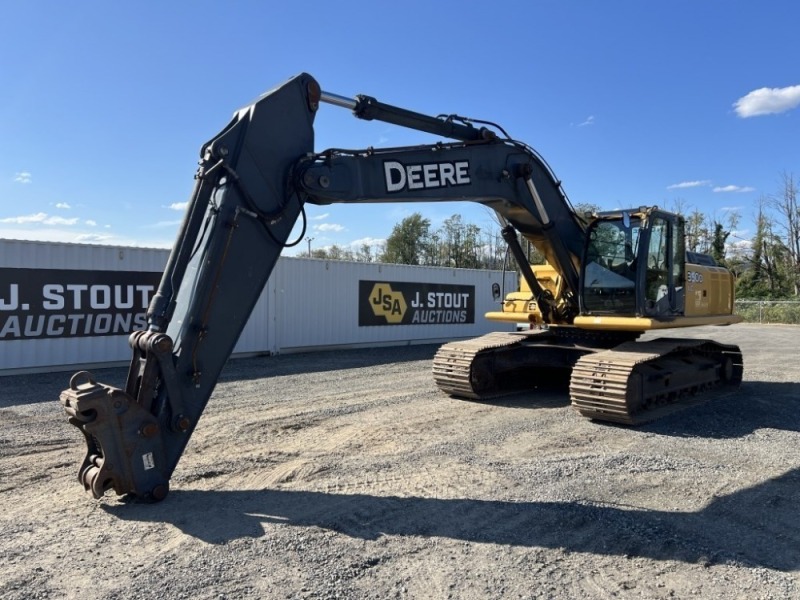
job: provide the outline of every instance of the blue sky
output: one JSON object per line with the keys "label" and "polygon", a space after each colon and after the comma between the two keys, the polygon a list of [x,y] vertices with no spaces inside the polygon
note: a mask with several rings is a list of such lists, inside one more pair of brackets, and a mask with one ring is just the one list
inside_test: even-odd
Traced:
{"label": "blue sky", "polygon": [[[289,77],[303,71],[314,74],[324,90],[349,97],[361,93],[426,114],[454,113],[500,123],[512,136],[535,147],[553,167],[573,203],[592,203],[608,209],[649,204],[669,206],[678,201],[721,219],[734,208],[742,215],[739,236],[750,236],[757,198],[780,191],[782,171],[800,174],[800,52],[796,42],[800,2],[644,1],[398,2],[217,2],[3,2],[0,44],[0,238],[167,247],[172,245],[192,184],[199,148],[225,125],[233,111]],[[488,210],[478,205],[446,203],[308,207],[313,247],[380,242],[401,218],[419,210],[436,227],[455,212],[484,228],[493,225]],[[345,110],[324,104],[316,121],[317,148],[405,145],[430,140],[425,135],[382,123],[358,121]]]}

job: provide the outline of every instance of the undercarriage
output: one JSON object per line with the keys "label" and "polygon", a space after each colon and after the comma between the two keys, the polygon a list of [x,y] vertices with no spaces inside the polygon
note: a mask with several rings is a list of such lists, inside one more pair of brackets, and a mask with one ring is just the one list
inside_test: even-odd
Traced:
{"label": "undercarriage", "polygon": [[434,358],[433,375],[438,387],[452,396],[468,399],[485,400],[513,393],[531,392],[541,386],[568,385],[571,403],[582,416],[595,420],[635,425],[659,418],[692,404],[706,400],[737,388],[741,381],[743,370],[742,357],[738,347],[706,340],[662,338],[650,341],[634,341],[638,334],[596,332],[564,327],[529,333],[493,333],[474,339],[449,343],[441,347]]}

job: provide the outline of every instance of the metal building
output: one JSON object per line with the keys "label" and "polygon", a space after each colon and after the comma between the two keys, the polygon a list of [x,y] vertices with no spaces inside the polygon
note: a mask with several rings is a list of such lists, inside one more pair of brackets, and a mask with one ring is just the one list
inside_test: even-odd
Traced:
{"label": "metal building", "polygon": [[[507,291],[516,288],[515,276],[498,272],[292,258],[280,258],[233,353],[282,353],[322,349],[442,342],[514,327],[487,321],[482,314],[497,308],[491,289],[495,282]],[[7,240],[0,240],[0,374],[116,364],[129,361],[128,333],[144,324],[144,314],[168,258],[169,250],[127,247]]]}

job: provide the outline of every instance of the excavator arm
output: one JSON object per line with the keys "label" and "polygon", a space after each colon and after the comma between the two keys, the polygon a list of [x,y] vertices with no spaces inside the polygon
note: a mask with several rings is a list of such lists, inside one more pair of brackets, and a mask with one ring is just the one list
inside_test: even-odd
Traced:
{"label": "excavator arm", "polygon": [[[519,232],[537,246],[564,277],[570,290],[577,296],[578,284],[578,267],[582,250],[583,226],[576,218],[549,172],[530,149],[512,141],[494,139],[480,142],[442,143],[425,146],[354,151],[330,150],[300,161],[298,165],[301,175],[298,182],[306,196],[306,202],[317,204],[342,203],[470,201],[480,203],[494,210],[502,222],[510,226],[513,233]],[[534,280],[532,289],[539,287]]]}
{"label": "excavator arm", "polygon": [[[194,189],[175,245],[147,314],[148,329],[129,336],[133,354],[124,390],[98,383],[90,372],[76,372],[60,399],[72,423],[85,435],[88,450],[78,476],[85,489],[99,499],[108,489],[154,501],[166,497],[170,478],[244,326],[297,221],[304,216],[304,202],[319,204],[368,202],[475,201],[494,209],[507,224],[504,236],[518,249],[516,230],[540,247],[567,282],[566,305],[557,306],[530,272],[528,285],[553,321],[569,321],[577,311],[578,273],[584,232],[550,170],[532,149],[461,118],[428,116],[383,104],[365,95],[352,100],[323,92],[312,77],[302,73],[238,111],[228,126],[203,146]],[[359,118],[376,119],[451,138],[455,142],[380,150],[314,152],[313,122],[321,102],[347,107]]]}

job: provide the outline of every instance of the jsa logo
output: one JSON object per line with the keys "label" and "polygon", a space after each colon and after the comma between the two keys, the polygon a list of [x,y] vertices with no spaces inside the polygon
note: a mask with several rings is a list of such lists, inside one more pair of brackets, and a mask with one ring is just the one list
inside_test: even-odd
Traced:
{"label": "jsa logo", "polygon": [[468,161],[446,162],[409,165],[404,165],[396,161],[385,161],[384,166],[386,188],[387,192],[397,192],[405,190],[418,190],[467,185],[471,183]]}
{"label": "jsa logo", "polygon": [[373,287],[370,296],[370,304],[375,315],[385,317],[388,323],[394,324],[401,323],[408,306],[401,291],[393,291],[389,284],[377,283]]}

